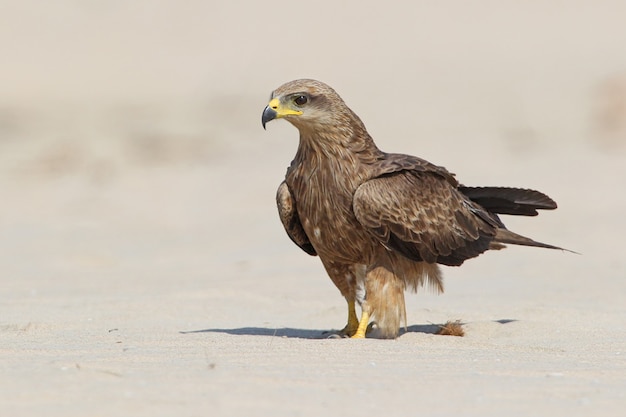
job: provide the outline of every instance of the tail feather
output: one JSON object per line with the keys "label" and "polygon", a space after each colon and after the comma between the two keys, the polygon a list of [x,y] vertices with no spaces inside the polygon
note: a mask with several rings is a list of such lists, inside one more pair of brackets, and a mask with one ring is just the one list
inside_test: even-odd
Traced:
{"label": "tail feather", "polygon": [[[496,230],[496,234],[493,242],[497,244],[512,244],[517,245],[537,247],[560,250],[569,252],[574,253],[578,253],[571,250],[548,244],[540,242],[534,240],[521,235],[515,233],[507,229],[500,228]],[[497,246],[496,249],[500,249]]]}
{"label": "tail feather", "polygon": [[527,189],[504,187],[468,187],[462,186],[458,189],[471,200],[493,213],[515,215],[536,216],[538,209],[552,210],[557,208],[556,202],[546,195],[538,191]]}
{"label": "tail feather", "polygon": [[[472,201],[479,205],[497,219],[497,214],[534,216],[538,215],[537,209],[552,210],[557,208],[556,202],[546,195],[536,190],[505,187],[470,187],[460,186],[459,190]],[[508,244],[537,247],[560,250],[577,253],[573,251],[534,240],[510,231],[500,222],[494,238],[490,243],[489,249],[502,249]]]}

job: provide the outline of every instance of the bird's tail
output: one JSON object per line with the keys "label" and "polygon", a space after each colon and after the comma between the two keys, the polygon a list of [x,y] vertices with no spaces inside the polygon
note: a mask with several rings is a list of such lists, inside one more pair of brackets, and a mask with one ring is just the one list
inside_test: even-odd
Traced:
{"label": "bird's tail", "polygon": [[536,190],[506,187],[468,187],[462,186],[458,189],[471,200],[485,209],[495,216],[501,227],[497,228],[495,237],[490,244],[490,249],[502,249],[508,244],[554,249],[577,253],[573,251],[534,240],[510,231],[499,221],[497,214],[534,216],[538,214],[537,210],[552,210],[557,208],[556,202],[546,195]]}
{"label": "bird's tail", "polygon": [[569,252],[576,253],[576,252],[556,246],[540,242],[534,240],[521,235],[515,233],[507,229],[501,228],[497,228],[494,240],[492,241],[492,245],[495,243],[494,247],[490,249],[500,249],[504,247],[503,244],[512,244],[517,245],[537,247],[560,250]]}

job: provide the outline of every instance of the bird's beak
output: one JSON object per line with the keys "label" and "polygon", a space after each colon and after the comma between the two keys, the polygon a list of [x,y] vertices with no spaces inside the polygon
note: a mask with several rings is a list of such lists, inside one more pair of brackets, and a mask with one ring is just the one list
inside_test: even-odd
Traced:
{"label": "bird's beak", "polygon": [[292,115],[300,115],[304,113],[299,110],[294,110],[282,104],[279,99],[273,98],[266,107],[263,112],[262,117],[262,124],[264,129],[267,122],[279,118]]}
{"label": "bird's beak", "polygon": [[265,108],[262,115],[262,125],[265,130],[266,128],[266,123],[277,118],[278,114],[275,110],[268,105]]}

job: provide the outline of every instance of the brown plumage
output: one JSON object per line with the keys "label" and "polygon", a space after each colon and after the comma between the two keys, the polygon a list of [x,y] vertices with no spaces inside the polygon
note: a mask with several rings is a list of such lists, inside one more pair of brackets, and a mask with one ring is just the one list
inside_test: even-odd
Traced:
{"label": "brown plumage", "polygon": [[[396,337],[401,323],[405,320],[404,293],[406,289],[415,290],[426,283],[439,292],[444,288],[438,264],[457,266],[489,249],[501,249],[505,243],[561,249],[509,232],[499,218],[497,214],[536,215],[538,209],[556,209],[556,203],[544,194],[532,190],[497,187],[466,187],[459,184],[453,175],[445,169],[413,156],[385,153],[378,149],[358,116],[350,110],[336,92],[326,84],[313,80],[297,80],[285,84],[274,91],[270,102],[263,112],[262,125],[276,118],[285,118],[300,131],[300,140],[298,150],[277,193],[277,203],[281,220],[290,238],[308,254],[319,256],[328,274],[348,303],[348,323],[341,333],[355,337],[364,337],[370,317],[375,318],[379,337]],[[361,305],[362,317],[358,321],[355,310],[355,301]]]}

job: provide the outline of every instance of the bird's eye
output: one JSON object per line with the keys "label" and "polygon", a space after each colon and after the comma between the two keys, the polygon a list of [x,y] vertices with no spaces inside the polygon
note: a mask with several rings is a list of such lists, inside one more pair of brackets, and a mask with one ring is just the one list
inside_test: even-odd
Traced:
{"label": "bird's eye", "polygon": [[298,96],[294,99],[295,104],[299,105],[297,106],[302,106],[306,104],[308,102],[308,98],[306,96],[302,95]]}

